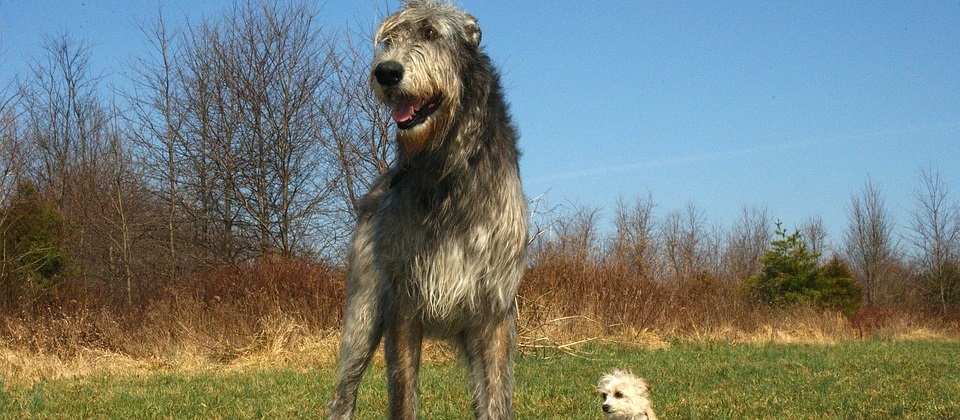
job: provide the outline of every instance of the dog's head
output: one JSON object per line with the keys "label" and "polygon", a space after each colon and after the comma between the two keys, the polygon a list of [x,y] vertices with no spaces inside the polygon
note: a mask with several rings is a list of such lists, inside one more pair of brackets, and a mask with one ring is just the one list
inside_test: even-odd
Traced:
{"label": "dog's head", "polygon": [[398,139],[405,152],[415,154],[445,133],[461,100],[460,96],[465,84],[473,80],[464,80],[474,65],[479,52],[481,33],[476,18],[450,4],[427,0],[410,0],[405,3],[403,9],[385,19],[377,31],[375,38],[376,50],[369,79],[372,90],[379,101],[391,108],[391,117],[396,124]]}
{"label": "dog's head", "polygon": [[651,388],[645,380],[637,377],[626,371],[617,370],[602,377],[597,386],[597,390],[603,399],[602,410],[607,419],[647,419],[646,413],[652,408],[648,393]]}

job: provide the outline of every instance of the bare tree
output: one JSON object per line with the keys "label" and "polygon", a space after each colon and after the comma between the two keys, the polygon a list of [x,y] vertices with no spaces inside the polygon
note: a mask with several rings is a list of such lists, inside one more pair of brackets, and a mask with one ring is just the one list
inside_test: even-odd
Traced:
{"label": "bare tree", "polygon": [[664,219],[661,228],[664,244],[664,252],[668,267],[673,273],[675,279],[682,282],[693,279],[699,273],[715,266],[711,256],[718,254],[715,250],[708,234],[706,217],[702,210],[692,204],[688,204],[683,211],[676,210],[669,213]]}
{"label": "bare tree", "polygon": [[816,256],[816,261],[818,265],[823,265],[828,257],[826,254],[828,251],[827,239],[828,235],[825,228],[821,217],[817,216],[810,216],[802,222],[799,229],[809,251]]}
{"label": "bare tree", "polygon": [[910,227],[912,232],[911,238],[922,284],[945,313],[950,307],[960,301],[960,205],[952,198],[948,186],[938,170],[927,169],[921,171],[919,184],[916,191],[916,207],[913,213]]}
{"label": "bare tree", "polygon": [[233,16],[230,29],[235,36],[223,40],[218,49],[227,71],[226,83],[244,131],[238,142],[240,163],[235,189],[248,221],[256,230],[261,252],[273,249],[287,256],[300,246],[299,241],[311,232],[313,220],[330,200],[338,174],[321,170],[330,167],[319,147],[325,139],[318,136],[315,128],[320,122],[320,109],[323,84],[330,75],[329,46],[314,19],[314,13],[303,5],[286,8],[275,7],[264,2],[254,7],[248,4]]}
{"label": "bare tree", "polygon": [[[178,149],[165,160],[182,162],[171,186],[182,198],[184,211],[199,227],[200,238],[213,245],[215,255],[229,260],[256,254],[276,252],[285,255],[310,249],[322,253],[340,243],[341,233],[332,222],[340,175],[336,158],[327,153],[331,143],[324,119],[324,107],[338,105],[328,97],[336,86],[331,87],[336,57],[330,40],[324,35],[315,19],[316,13],[301,2],[282,6],[251,1],[240,4],[222,21],[208,21],[191,30],[177,57],[176,100],[169,101],[168,91],[159,91],[171,71],[159,66],[153,73],[157,82],[151,88],[164,105],[172,102],[178,109],[158,113],[173,117],[158,132],[167,136],[160,150]],[[160,31],[154,38],[166,39]]]}
{"label": "bare tree", "polygon": [[167,29],[162,10],[159,10],[156,19],[152,24],[140,27],[151,50],[149,58],[137,58],[131,69],[134,76],[131,81],[134,88],[127,94],[132,114],[129,119],[134,129],[130,131],[137,146],[144,173],[166,208],[165,231],[166,264],[164,269],[168,282],[177,276],[180,258],[178,252],[179,184],[180,166],[183,162],[180,147],[183,143],[181,128],[183,124],[182,106],[177,102],[183,98],[182,86],[177,77],[181,69],[177,64],[178,53],[175,48],[178,31]]}
{"label": "bare tree", "polygon": [[546,258],[558,258],[578,266],[585,266],[596,262],[598,255],[598,248],[599,234],[597,227],[600,213],[599,209],[579,205],[575,205],[568,211],[559,215],[549,224],[548,230],[538,237],[533,244],[534,261]]}
{"label": "bare tree", "polygon": [[741,210],[739,217],[734,223],[727,237],[727,244],[724,255],[725,267],[728,274],[734,281],[741,282],[754,275],[759,274],[762,266],[760,259],[772,241],[771,221],[766,208],[744,206]]}
{"label": "bare tree", "polygon": [[879,186],[870,178],[857,194],[852,194],[847,210],[848,227],[844,237],[844,253],[851,269],[863,288],[866,305],[874,304],[880,297],[881,290],[892,280],[890,274],[896,259],[897,249],[894,233],[894,221],[881,195]]}
{"label": "bare tree", "polygon": [[[314,18],[316,12],[298,1],[279,6],[263,1],[241,2],[222,19],[205,21],[181,31],[168,31],[161,16],[144,31],[153,49],[152,55],[137,62],[134,116],[140,135],[138,143],[150,168],[149,177],[167,207],[167,253],[175,260],[177,245],[203,244],[214,259],[230,261],[265,252],[315,252],[329,258],[338,258],[354,221],[354,208],[374,178],[386,169],[393,155],[388,112],[374,100],[367,83],[368,65],[372,42],[363,35],[345,35],[341,42],[324,34]],[[195,227],[185,232],[183,225]]]}
{"label": "bare tree", "polygon": [[0,237],[2,241],[0,245],[0,309],[13,306],[17,302],[20,289],[14,277],[14,271],[19,267],[19,262],[24,260],[24,256],[17,252],[15,247],[8,243],[11,215],[18,196],[16,192],[24,174],[26,164],[24,146],[18,127],[17,104],[17,95],[10,89],[10,85],[6,85],[0,92]]}
{"label": "bare tree", "polygon": [[8,86],[0,89],[0,205],[9,204],[10,197],[21,177],[25,176],[24,171],[26,153],[18,125],[19,119],[17,113],[17,96]]}
{"label": "bare tree", "polygon": [[46,37],[41,58],[34,61],[31,67],[32,74],[21,87],[28,138],[33,143],[36,154],[34,173],[41,188],[49,192],[61,211],[72,211],[65,201],[83,195],[81,185],[95,183],[95,171],[105,150],[103,139],[109,118],[98,96],[100,75],[91,74],[89,46],[82,42],[76,42],[67,33],[52,37]]}
{"label": "bare tree", "polygon": [[[49,202],[56,208],[55,218],[62,217],[68,229],[62,245],[72,268],[56,279],[78,289],[63,298],[81,300],[87,295],[102,295],[104,299],[118,298],[131,304],[136,291],[134,265],[134,240],[144,229],[135,232],[134,226],[142,226],[142,215],[152,213],[152,208],[137,213],[132,211],[131,203],[139,202],[142,209],[149,207],[148,202],[133,194],[138,188],[132,168],[133,156],[127,152],[126,137],[116,115],[120,114],[115,106],[107,106],[103,99],[105,90],[91,64],[89,47],[82,42],[76,42],[67,34],[46,38],[40,56],[32,63],[30,75],[20,85],[23,114],[23,137],[32,152],[28,159],[32,184],[36,186],[36,200],[41,209]],[[139,253],[147,258],[154,253]]]}
{"label": "bare tree", "polygon": [[662,272],[660,260],[661,246],[657,234],[653,210],[655,206],[649,194],[646,199],[638,198],[631,204],[626,203],[623,199],[617,201],[614,217],[615,232],[613,240],[611,253],[616,262],[624,266],[637,277],[648,280],[660,279]]}
{"label": "bare tree", "polygon": [[106,227],[107,236],[110,240],[110,245],[108,253],[108,261],[124,286],[126,303],[128,308],[132,308],[135,291],[140,289],[139,285],[135,285],[133,244],[135,235],[134,228],[133,213],[131,209],[130,191],[136,183],[134,179],[134,174],[130,168],[132,160],[123,138],[123,133],[115,118],[113,126],[109,133],[108,140],[109,159],[114,163],[109,167],[109,184],[110,194],[109,201],[111,205],[109,209],[105,208],[102,214]]}
{"label": "bare tree", "polygon": [[177,173],[177,186],[180,208],[192,225],[190,242],[198,244],[202,249],[197,256],[202,260],[232,261],[238,258],[242,247],[234,239],[235,227],[240,216],[234,193],[236,166],[235,145],[239,122],[226,101],[221,99],[227,95],[223,67],[218,61],[216,39],[221,30],[211,23],[204,23],[198,29],[188,28],[189,36],[176,60],[179,66],[177,77],[178,89],[182,95],[176,103],[181,108],[176,111],[180,117],[178,153],[181,164]]}
{"label": "bare tree", "polygon": [[395,146],[391,140],[391,129],[393,125],[388,113],[374,98],[369,89],[366,76],[369,72],[369,59],[372,55],[373,39],[361,38],[347,34],[339,51],[338,59],[334,60],[333,95],[328,96],[329,103],[321,107],[329,139],[330,153],[336,156],[343,179],[339,191],[351,220],[355,217],[355,209],[363,195],[377,176],[386,170],[392,158]]}
{"label": "bare tree", "polygon": [[708,230],[706,231],[705,244],[702,251],[703,257],[703,265],[700,271],[715,275],[722,274],[724,265],[724,255],[726,247],[727,234],[722,224],[715,221],[708,226]]}

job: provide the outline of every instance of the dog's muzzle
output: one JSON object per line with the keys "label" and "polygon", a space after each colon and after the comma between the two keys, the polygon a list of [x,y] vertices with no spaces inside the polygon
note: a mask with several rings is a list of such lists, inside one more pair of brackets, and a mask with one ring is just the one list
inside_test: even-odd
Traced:
{"label": "dog's muzzle", "polygon": [[[441,101],[440,94],[429,98],[422,98],[403,96],[396,99],[392,105],[391,115],[400,130],[406,130],[418,126],[426,121],[440,105]],[[374,70],[373,75],[376,81],[382,88],[390,90],[395,93],[402,89],[390,89],[397,87],[403,79],[405,71],[403,66],[397,61],[386,61],[377,65]]]}

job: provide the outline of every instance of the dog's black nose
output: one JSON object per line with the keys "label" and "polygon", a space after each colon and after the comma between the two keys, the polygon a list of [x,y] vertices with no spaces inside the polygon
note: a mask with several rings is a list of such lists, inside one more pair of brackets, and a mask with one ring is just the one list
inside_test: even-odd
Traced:
{"label": "dog's black nose", "polygon": [[377,65],[374,71],[374,75],[379,84],[386,87],[391,87],[397,85],[402,80],[404,73],[404,69],[402,65],[395,61],[386,61]]}
{"label": "dog's black nose", "polygon": [[611,408],[609,404],[603,404],[602,406],[602,410],[607,413],[609,413]]}

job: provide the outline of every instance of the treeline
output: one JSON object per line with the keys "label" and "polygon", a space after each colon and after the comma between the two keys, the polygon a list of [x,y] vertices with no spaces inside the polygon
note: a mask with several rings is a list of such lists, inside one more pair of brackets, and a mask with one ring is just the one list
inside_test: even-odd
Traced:
{"label": "treeline", "polygon": [[[544,319],[579,313],[590,314],[602,324],[650,328],[677,320],[676,310],[711,319],[680,322],[680,328],[694,328],[698,325],[724,326],[739,319],[768,316],[762,309],[801,307],[845,313],[857,323],[869,318],[907,313],[954,322],[960,317],[960,205],[938,170],[920,170],[907,220],[896,220],[877,183],[870,179],[843,204],[848,224],[839,237],[830,239],[819,218],[810,218],[797,227],[786,227],[761,207],[744,207],[729,228],[710,221],[706,212],[694,204],[660,213],[652,196],[619,201],[613,212],[613,231],[604,235],[599,228],[601,209],[584,206],[550,208],[542,202],[535,203],[537,234],[531,247],[531,266],[521,290]],[[547,308],[566,308],[554,312]]]}
{"label": "treeline", "polygon": [[353,221],[354,203],[391,156],[386,117],[370,96],[366,85],[367,41],[321,27],[316,11],[301,3],[241,2],[223,16],[170,28],[161,15],[140,29],[149,53],[129,61],[124,81],[110,85],[92,62],[90,45],[67,34],[46,35],[27,73],[2,85],[0,101],[0,311],[6,313],[55,306],[141,306],[173,287],[192,288],[218,270],[264,258],[294,259],[335,266]]}
{"label": "treeline", "polygon": [[[227,300],[242,301],[250,323],[257,324],[262,308],[284,309],[286,304],[304,313],[324,312],[322,326],[336,326],[342,291],[342,252],[353,222],[355,203],[391,158],[389,117],[373,100],[366,84],[370,41],[321,27],[314,10],[300,4],[242,2],[222,16],[171,29],[160,16],[141,30],[150,54],[130,60],[125,82],[112,86],[90,61],[89,45],[66,34],[47,36],[26,73],[0,87],[0,154],[0,314],[7,316],[75,308],[95,308],[135,314],[155,307],[170,314],[177,299],[209,309]],[[550,208],[540,199],[531,202],[535,219],[529,269],[521,288],[521,308],[527,326],[572,314],[594,314],[607,325],[648,326],[668,313],[733,318],[764,304],[752,298],[745,285],[764,273],[765,257],[774,244],[776,219],[761,207],[746,208],[728,228],[710,223],[705,211],[693,205],[659,214],[652,197],[620,201],[613,212],[613,232],[602,234],[598,208]],[[894,220],[877,184],[870,180],[843,205],[850,219],[846,230],[829,245],[821,222],[813,218],[795,229],[814,265],[851,278],[860,291],[858,306],[914,311],[956,317],[960,295],[960,207],[937,170],[921,170],[909,220]]]}

